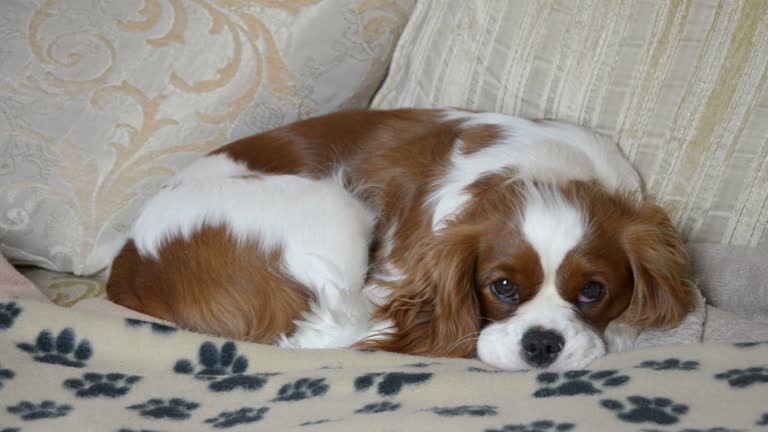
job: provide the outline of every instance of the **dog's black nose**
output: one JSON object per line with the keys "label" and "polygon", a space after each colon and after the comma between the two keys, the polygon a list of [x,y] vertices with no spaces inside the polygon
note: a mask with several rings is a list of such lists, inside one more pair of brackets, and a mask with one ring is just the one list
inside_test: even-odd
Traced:
{"label": "dog's black nose", "polygon": [[523,336],[521,341],[523,356],[527,363],[534,367],[543,368],[553,363],[561,352],[565,344],[565,340],[561,334],[555,331],[538,328],[527,330]]}

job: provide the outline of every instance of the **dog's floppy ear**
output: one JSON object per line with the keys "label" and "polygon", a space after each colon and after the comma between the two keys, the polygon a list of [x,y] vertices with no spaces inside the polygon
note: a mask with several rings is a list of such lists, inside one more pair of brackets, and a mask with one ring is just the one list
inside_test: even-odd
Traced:
{"label": "dog's floppy ear", "polygon": [[634,280],[634,290],[629,307],[619,319],[624,322],[643,327],[667,327],[677,325],[694,307],[693,287],[687,279],[688,273],[688,259],[681,236],[663,209],[649,200],[644,200],[639,207],[637,217],[624,234],[624,247],[631,264]]}
{"label": "dog's floppy ear", "polygon": [[378,313],[378,318],[394,321],[394,332],[381,339],[372,341],[369,345],[375,348],[389,351],[434,356],[465,357],[475,354],[475,340],[480,329],[479,303],[475,293],[474,271],[477,258],[477,239],[467,227],[446,230],[420,245],[414,256],[413,263],[405,270],[406,278],[396,284],[388,303]]}

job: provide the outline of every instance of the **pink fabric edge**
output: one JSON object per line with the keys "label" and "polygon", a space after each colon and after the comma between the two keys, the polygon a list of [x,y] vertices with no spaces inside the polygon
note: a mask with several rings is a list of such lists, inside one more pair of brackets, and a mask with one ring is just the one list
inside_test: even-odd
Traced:
{"label": "pink fabric edge", "polygon": [[6,260],[4,256],[0,255],[0,294],[34,300],[46,303],[52,303],[52,301],[43,293],[28,279],[22,275]]}

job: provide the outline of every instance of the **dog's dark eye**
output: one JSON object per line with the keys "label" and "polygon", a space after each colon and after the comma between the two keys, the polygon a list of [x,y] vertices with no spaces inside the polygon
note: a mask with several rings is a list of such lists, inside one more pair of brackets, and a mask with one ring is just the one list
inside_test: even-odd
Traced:
{"label": "dog's dark eye", "polygon": [[593,303],[599,300],[604,296],[605,292],[605,288],[603,284],[595,281],[591,281],[586,284],[581,290],[578,297],[578,301],[583,304]]}
{"label": "dog's dark eye", "polygon": [[520,299],[518,286],[507,279],[500,279],[490,283],[490,290],[495,296],[505,303],[511,304],[515,304],[519,303]]}

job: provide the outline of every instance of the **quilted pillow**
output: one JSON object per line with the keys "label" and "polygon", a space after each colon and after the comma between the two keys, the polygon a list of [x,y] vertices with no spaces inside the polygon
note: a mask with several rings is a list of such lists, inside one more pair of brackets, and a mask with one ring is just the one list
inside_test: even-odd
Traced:
{"label": "quilted pillow", "polygon": [[385,73],[392,50],[415,0],[277,0],[3,0],[0,4],[0,252],[17,264],[32,264],[59,271],[90,274],[106,268],[140,205],[166,179],[196,156],[236,138],[310,116],[345,108],[366,106]]}
{"label": "quilted pillow", "polygon": [[390,74],[372,105],[378,108],[459,106],[532,117],[561,118],[592,127],[615,138],[644,177],[647,189],[666,206],[688,240],[768,247],[768,21],[768,1],[667,1],[645,0],[627,2],[594,0],[574,1],[460,1],[420,0],[395,52]]}

